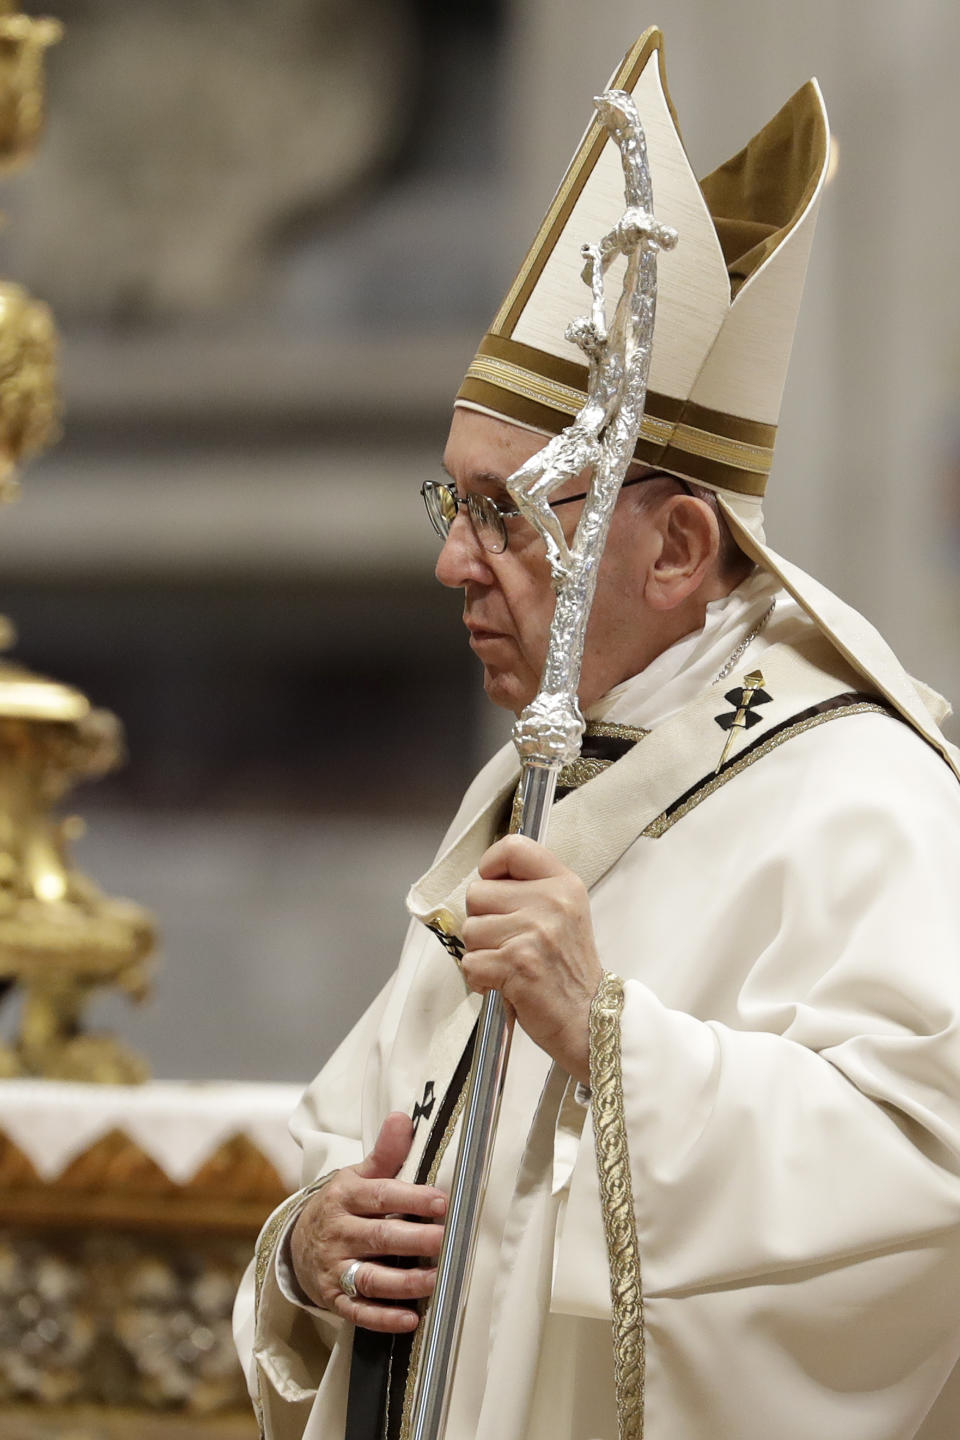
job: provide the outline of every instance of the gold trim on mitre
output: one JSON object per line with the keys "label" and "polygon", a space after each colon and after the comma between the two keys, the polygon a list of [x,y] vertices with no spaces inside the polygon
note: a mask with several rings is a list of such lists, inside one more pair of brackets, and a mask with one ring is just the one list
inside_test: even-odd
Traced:
{"label": "gold trim on mitre", "polygon": [[[761,502],[770,470],[785,379],[829,153],[829,131],[822,95],[814,79],[802,86],[745,148],[698,184],[686,157],[666,84],[661,33],[651,28],[639,39],[609,84],[630,91],[646,133],[656,219],[678,230],[678,246],[659,260],[656,320],[646,410],[636,450],[637,460],[714,489],[736,543],[750,559],[775,575],[842,655],[944,759],[960,779],[960,753],[939,730],[945,703],[911,678],[872,625],[819,583],[765,544]],[[589,308],[579,246],[612,230],[624,208],[624,185],[619,150],[595,121],[588,129],[504,303],[465,377],[455,403],[547,436],[561,432],[585,402],[587,373],[582,353],[565,338],[566,326]],[[622,260],[609,271],[611,298],[618,293]]]}
{"label": "gold trim on mitre", "polygon": [[[763,495],[772,462],[776,427],[746,420],[649,391],[635,455],[640,462],[676,471],[702,483],[721,485],[744,494]],[[586,369],[503,337],[487,334],[471,364],[457,400],[494,417],[508,418],[538,432],[553,433],[567,425],[585,402]],[[503,417],[503,392],[511,396],[511,416]]]}
{"label": "gold trim on mitre", "polygon": [[[698,184],[686,156],[666,82],[661,31],[652,27],[638,40],[608,84],[631,92],[645,128],[657,219],[679,230],[680,244],[659,264],[657,313],[647,405],[636,453],[637,460],[740,495],[761,497],[770,471],[784,380],[829,147],[825,110],[815,81],[805,85],[739,154]],[[565,338],[566,324],[588,306],[579,245],[612,229],[624,205],[622,168],[617,148],[595,120],[588,128],[531,247],[459,390],[456,403],[549,435],[564,428],[585,402],[587,373],[581,352]],[[611,269],[612,293],[616,293],[620,270]]]}

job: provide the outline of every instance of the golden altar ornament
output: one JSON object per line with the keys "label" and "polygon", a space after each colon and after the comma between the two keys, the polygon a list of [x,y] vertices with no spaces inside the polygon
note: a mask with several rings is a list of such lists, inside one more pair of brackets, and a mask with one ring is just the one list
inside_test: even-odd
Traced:
{"label": "golden altar ornament", "polygon": [[57,333],[49,307],[33,298],[19,285],[0,281],[0,502],[15,498],[20,487],[14,476],[19,463],[54,443],[59,438],[59,397],[57,383]]}
{"label": "golden altar ornament", "polygon": [[124,989],[133,999],[142,999],[148,991],[148,962],[156,936],[149,912],[134,903],[109,897],[69,862],[68,843],[83,831],[79,820],[59,818],[52,809],[79,780],[102,777],[124,759],[121,723],[107,711],[94,709],[79,691],[7,662],[0,664],[0,984],[19,986],[23,1000],[18,1031],[10,1043],[0,1045],[0,1076],[34,1075],[51,1078],[119,1083],[140,1082],[148,1077],[145,1063],[117,1039],[82,1032],[81,1017],[94,992],[105,986]]}
{"label": "golden altar ornament", "polygon": [[[124,754],[120,722],[106,711],[94,710],[78,690],[35,675],[9,661],[0,661],[0,996],[16,987],[22,1001],[16,1035],[0,1046],[0,1077],[26,1076],[121,1083],[147,1079],[144,1061],[114,1038],[83,1033],[80,1020],[91,997],[101,986],[120,987],[137,999],[147,991],[147,961],[154,945],[154,923],[142,907],[106,896],[69,862],[68,841],[77,837],[80,822],[56,818],[52,808],[78,780],[97,777],[118,766]],[[0,281],[0,502],[15,497],[17,466],[58,439],[57,334],[50,309],[14,282]],[[0,171],[10,171],[29,156],[44,126],[44,51],[62,36],[60,22],[19,14],[13,0],[0,0]],[[13,627],[0,616],[0,652],[12,644]]]}
{"label": "golden altar ornament", "polygon": [[63,33],[61,23],[54,19],[34,18],[16,11],[13,0],[0,0],[0,167],[7,170],[14,169],[30,155],[43,129],[45,117],[44,74],[43,66],[45,50],[59,41]]}

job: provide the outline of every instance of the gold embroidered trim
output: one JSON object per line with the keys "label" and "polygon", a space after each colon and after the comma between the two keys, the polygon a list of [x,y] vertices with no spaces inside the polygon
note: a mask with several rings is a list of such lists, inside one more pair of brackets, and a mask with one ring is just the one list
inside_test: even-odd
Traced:
{"label": "gold embroidered trim", "polygon": [[644,837],[657,839],[722,786],[791,738],[833,720],[848,716],[874,712],[889,715],[889,708],[874,702],[861,702],[813,716],[781,731],[732,762],[719,774],[712,777],[673,813],[662,812],[642,833]]}
{"label": "gold embroidered trim", "polygon": [[601,773],[616,761],[599,757],[580,757],[567,765],[562,767],[558,773],[557,782],[558,787],[570,789],[578,788]]}
{"label": "gold embroidered trim", "polygon": [[[498,386],[534,402],[573,416],[584,406],[587,397],[584,391],[547,378],[513,362],[478,354],[468,367],[465,379],[473,379]],[[644,415],[641,428],[641,437],[660,444],[667,444],[674,435],[674,426],[649,415]]]}
{"label": "gold embroidered trim", "polygon": [[[690,400],[685,400],[648,390],[646,402],[646,413],[665,425],[681,425],[763,450],[774,450],[777,434],[777,426],[732,415],[726,411],[715,410]],[[489,331],[481,341],[477,354],[514,364],[546,381],[553,381],[585,394],[587,386],[587,366],[552,354],[539,348]]]}
{"label": "gold embroidered trim", "polygon": [[[427,1306],[426,1302],[419,1302],[420,1321],[413,1337],[408,1368],[401,1419],[400,1440],[410,1440],[412,1425],[412,1412],[424,1332],[424,1319]],[[452,1139],[465,1103],[469,1080],[468,1072],[428,1173],[425,1183],[429,1185],[435,1184],[440,1165]]]}
{"label": "gold embroidered trim", "polygon": [[[772,466],[773,452],[771,447],[756,445],[717,435],[685,423],[675,425],[645,413],[641,425],[640,438],[753,473],[768,474]],[[577,413],[586,401],[585,392],[546,377],[512,362],[482,354],[476,356],[468,368],[466,377],[498,386],[532,401],[572,415]]]}
{"label": "gold embroidered trim", "polygon": [[620,1019],[624,1003],[624,981],[605,971],[589,1011],[591,1104],[601,1202],[610,1273],[616,1392],[619,1440],[642,1440],[644,1425],[645,1350],[641,1263],[633,1198],[625,1116],[621,1062]]}
{"label": "gold embroidered trim", "polygon": [[772,467],[773,451],[770,447],[753,445],[719,436],[681,422],[677,427],[670,442],[674,447],[689,453],[747,470],[768,474]]}
{"label": "gold embroidered trim", "polygon": [[425,1184],[434,1185],[442,1161],[451,1141],[465,1103],[469,1077],[468,1071],[468,1077],[465,1081],[454,1107],[438,1148],[437,1153],[429,1170]]}
{"label": "gold embroidered trim", "polygon": [[575,414],[581,409],[587,397],[584,392],[556,381],[551,381],[533,372],[506,361],[479,355],[469,365],[465,378],[472,378],[501,386],[530,399],[557,409]]}
{"label": "gold embroidered trim", "polygon": [[587,723],[585,733],[588,736],[606,737],[632,741],[636,743],[650,733],[649,730],[611,722],[592,721]]}
{"label": "gold embroidered trim", "polygon": [[[291,1217],[306,1200],[324,1186],[338,1172],[334,1170],[326,1174],[308,1186],[296,1192],[280,1205],[269,1218],[256,1243],[254,1268],[255,1292],[254,1342],[256,1345],[256,1327],[258,1319],[263,1285],[275,1256],[278,1242]],[[260,1440],[265,1440],[265,1428],[261,1384],[261,1369],[258,1363],[256,1367],[257,1385],[257,1396],[252,1403],[260,1434]]]}

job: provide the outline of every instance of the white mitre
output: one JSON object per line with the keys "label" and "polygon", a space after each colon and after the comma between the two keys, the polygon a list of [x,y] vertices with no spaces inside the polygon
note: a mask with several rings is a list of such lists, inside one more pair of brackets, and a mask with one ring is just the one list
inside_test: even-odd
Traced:
{"label": "white mitre", "polygon": [[[754,561],[774,574],[846,658],[960,774],[956,752],[937,728],[950,709],[939,695],[911,679],[879,633],[855,610],[765,544],[762,507],[806,270],[829,158],[829,127],[822,95],[815,79],[805,84],[740,152],[699,183],[689,165],[666,82],[661,31],[653,26],[640,36],[606,87],[631,93],[645,131],[657,221],[679,231],[678,245],[658,266],[656,322],[646,405],[636,459],[714,490],[738,545]],[[566,325],[586,309],[581,245],[612,230],[624,210],[623,170],[618,148],[595,118],[584,135],[522,265],[464,378],[455,403],[548,436],[567,426],[586,401],[587,373],[582,353],[565,338]],[[613,291],[621,275],[611,268]]]}

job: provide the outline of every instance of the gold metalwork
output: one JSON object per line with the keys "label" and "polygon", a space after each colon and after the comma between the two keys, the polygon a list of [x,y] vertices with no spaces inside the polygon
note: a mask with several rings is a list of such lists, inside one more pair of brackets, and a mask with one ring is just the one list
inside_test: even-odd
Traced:
{"label": "gold metalwork", "polygon": [[10,170],[17,167],[30,155],[42,131],[45,119],[43,60],[45,51],[62,37],[63,29],[58,20],[38,18],[15,12],[13,0],[0,0],[0,167]]}
{"label": "gold metalwork", "polygon": [[[73,1407],[93,1405],[108,1396],[127,1419],[118,1436],[155,1434],[149,1424],[150,1407],[160,1410],[175,1430],[171,1411],[245,1413],[246,1391],[232,1346],[229,1311],[255,1235],[286,1189],[272,1164],[248,1136],[239,1133],[220,1144],[188,1181],[174,1182],[130,1136],[116,1128],[87,1146],[54,1180],[43,1180],[17,1145],[0,1131],[0,1306],[9,1322],[0,1341],[0,1399],[6,1424],[12,1393],[33,1400],[38,1425],[22,1434],[72,1435],[93,1419]],[[62,1417],[51,1407],[59,1402],[72,1406]],[[212,1424],[209,1437],[228,1433]]]}
{"label": "gold metalwork", "polygon": [[891,711],[885,706],[870,700],[830,710],[798,722],[773,735],[738,758],[721,773],[714,773],[685,803],[672,813],[662,812],[641,834],[647,838],[658,839],[702,802],[743,771],[790,739],[827,722],[847,716],[869,713],[877,713],[889,716]]}
{"label": "gold metalwork", "polygon": [[614,1358],[619,1440],[642,1440],[644,1425],[645,1346],[641,1262],[633,1197],[622,1080],[620,1022],[624,1001],[624,981],[605,971],[590,1010],[590,1072],[591,1102],[601,1203],[610,1272]]}
{"label": "gold metalwork", "polygon": [[[47,447],[58,438],[60,406],[56,380],[57,335],[51,312],[45,304],[34,299],[19,285],[0,281],[0,502],[12,499],[19,493],[15,475],[19,463]],[[31,154],[43,128],[45,116],[44,93],[44,55],[47,48],[61,39],[62,27],[56,19],[37,19],[15,11],[13,0],[0,0],[0,170],[10,171],[23,163]]]}
{"label": "gold metalwork", "polygon": [[81,1033],[81,1017],[93,993],[103,986],[118,987],[137,1000],[148,990],[148,959],[154,945],[154,924],[147,911],[130,902],[109,898],[69,863],[68,842],[78,833],[79,821],[54,816],[51,809],[77,781],[100,776],[115,768],[124,756],[121,726],[110,712],[92,709],[82,693],[8,663],[0,665],[0,978],[18,984],[23,998],[19,1031],[12,1045],[0,1048],[0,1073],[129,1084],[148,1078],[145,1062],[112,1037]]}
{"label": "gold metalwork", "polygon": [[447,952],[454,959],[458,966],[461,964],[464,951],[464,944],[457,931],[455,918],[448,910],[441,908],[436,911],[424,921],[425,927],[432,932]]}
{"label": "gold metalwork", "polygon": [[439,908],[430,915],[425,923],[436,933],[440,932],[447,937],[455,937],[457,933],[455,918],[451,912],[444,908]]}
{"label": "gold metalwork", "polygon": [[18,1146],[0,1130],[0,1226],[29,1225],[32,1229],[96,1228],[182,1232],[186,1229],[227,1234],[254,1235],[286,1189],[276,1170],[250,1138],[240,1133],[223,1142],[188,1182],[176,1183],[123,1129],[115,1128],[88,1146],[53,1181],[42,1180]]}
{"label": "gold metalwork", "polygon": [[[16,982],[24,993],[20,1027],[13,1046],[0,1046],[0,1075],[30,1074],[65,1079],[131,1082],[147,1078],[144,1062],[113,1038],[79,1033],[80,1017],[93,991],[104,985],[118,986],[137,999],[147,993],[146,961],[155,943],[152,919],[140,906],[108,898],[68,863],[67,846],[79,822],[54,820],[50,809],[77,780],[102,774],[118,765],[123,751],[119,722],[105,711],[92,711],[83,694],[9,664],[0,664],[0,982]],[[16,284],[0,282],[0,501],[14,497],[17,464],[52,443],[59,433],[56,370],[57,336],[50,310]],[[15,12],[12,0],[0,0],[0,168],[10,169],[23,161],[33,148],[44,122],[44,52],[62,36],[61,24]],[[12,643],[12,627],[0,619],[0,649]]]}
{"label": "gold metalwork", "polygon": [[57,335],[51,312],[45,304],[31,298],[23,288],[11,283],[0,283],[0,502],[14,498],[18,492],[15,472],[19,464],[54,443],[59,436],[60,401],[57,386]]}
{"label": "gold metalwork", "polygon": [[[0,1339],[0,1390],[4,1435],[101,1435],[80,1408],[110,1402],[127,1410],[127,1435],[142,1438],[148,1414],[162,1412],[176,1434],[175,1414],[193,1417],[239,1413],[246,1404],[245,1386],[231,1338],[230,1308],[250,1245],[246,1237],[50,1230],[37,1234],[18,1230],[0,1237],[0,1302],[6,1323]],[[8,1405],[14,1397],[31,1401],[47,1423],[32,1430],[9,1429]],[[64,1404],[76,1409],[59,1425],[49,1411]]]}
{"label": "gold metalwork", "polygon": [[738,731],[747,728],[747,716],[758,690],[763,686],[764,681],[762,673],[758,670],[747,674],[744,679],[743,691],[739,707],[731,724],[727,739],[714,773],[719,773],[726,761],[732,748]]}

